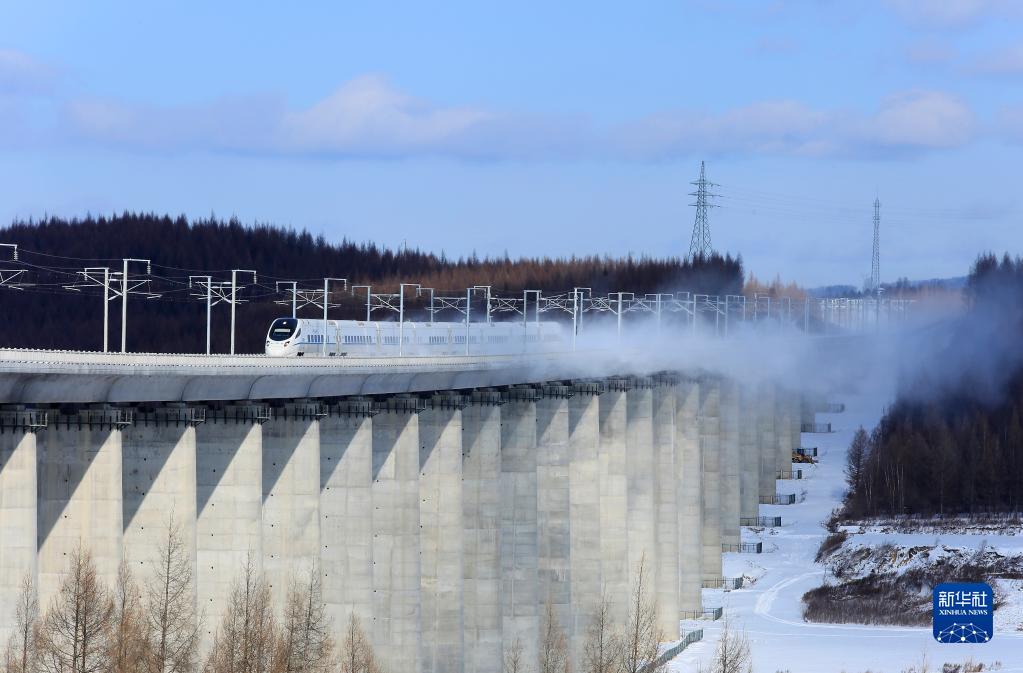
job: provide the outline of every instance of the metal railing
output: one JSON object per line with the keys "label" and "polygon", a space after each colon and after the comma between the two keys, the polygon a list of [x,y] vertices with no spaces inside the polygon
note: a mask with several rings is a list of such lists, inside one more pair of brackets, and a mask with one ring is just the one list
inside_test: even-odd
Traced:
{"label": "metal railing", "polygon": [[832,431],[831,423],[801,423],[801,432],[806,433],[831,433]]}
{"label": "metal railing", "polygon": [[776,479],[781,480],[786,480],[795,479],[799,480],[803,479],[803,472],[800,468],[795,470],[778,470],[776,473]]}
{"label": "metal railing", "polygon": [[686,633],[680,641],[660,654],[655,661],[641,668],[639,673],[645,673],[659,668],[675,657],[692,644],[703,639],[703,629],[696,629]]}
{"label": "metal railing", "polygon": [[47,414],[45,410],[0,410],[0,434],[8,430],[34,431],[47,427]]}
{"label": "metal railing", "polygon": [[728,578],[722,578],[707,580],[703,580],[702,584],[702,588],[707,589],[722,589],[725,591],[730,591],[740,589],[743,585],[743,577]]}
{"label": "metal railing", "polygon": [[818,457],[818,447],[798,447],[793,450],[793,453],[796,455],[806,457]]}
{"label": "metal railing", "polygon": [[797,503],[795,494],[776,494],[772,496],[761,496],[758,504],[781,505],[789,505]]}
{"label": "metal railing", "polygon": [[845,411],[846,405],[843,403],[825,403],[821,411],[825,413],[841,413]]}
{"label": "metal railing", "polygon": [[740,526],[763,527],[778,527],[782,526],[782,517],[778,516],[760,516],[756,517],[740,517]]}
{"label": "metal railing", "polygon": [[719,620],[723,614],[723,608],[718,607],[716,608],[704,608],[703,610],[693,611],[682,611],[680,614],[680,618],[694,620],[702,619],[714,621]]}
{"label": "metal railing", "polygon": [[745,542],[738,544],[722,544],[722,553],[747,553],[760,554],[763,550],[762,542]]}

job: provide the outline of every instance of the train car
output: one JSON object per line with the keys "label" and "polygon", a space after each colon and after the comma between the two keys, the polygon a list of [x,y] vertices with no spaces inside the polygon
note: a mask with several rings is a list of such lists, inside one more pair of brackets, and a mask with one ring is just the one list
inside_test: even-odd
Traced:
{"label": "train car", "polygon": [[406,323],[344,320],[322,320],[299,318],[278,318],[273,321],[267,333],[265,351],[268,356],[283,357],[319,356],[334,357],[385,357],[406,356],[467,355],[492,355],[566,350],[565,336],[559,324],[552,322],[530,323],[526,325],[516,322],[466,323],[462,322]]}

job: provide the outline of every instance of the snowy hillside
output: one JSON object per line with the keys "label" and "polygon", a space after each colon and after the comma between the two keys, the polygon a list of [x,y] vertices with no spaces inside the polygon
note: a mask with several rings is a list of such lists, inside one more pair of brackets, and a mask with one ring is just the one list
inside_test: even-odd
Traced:
{"label": "snowy hillside", "polygon": [[[835,433],[803,435],[802,445],[820,447],[819,465],[804,471],[804,480],[778,482],[778,493],[806,493],[805,501],[786,506],[760,506],[761,515],[783,516],[783,527],[756,532],[744,529],[744,539],[764,542],[764,554],[725,554],[725,577],[744,575],[757,578],[753,584],[732,592],[704,590],[704,607],[723,606],[734,630],[745,630],[752,647],[755,673],[786,671],[793,673],[897,673],[919,664],[925,654],[932,670],[941,670],[941,664],[969,659],[991,665],[999,662],[1003,671],[1023,671],[1023,592],[1018,581],[997,583],[1005,605],[996,612],[996,633],[991,643],[947,646],[934,641],[929,627],[905,627],[806,623],[802,618],[802,595],[824,582],[829,567],[813,562],[818,549],[827,533],[822,524],[841,499],[844,492],[843,470],[846,449],[860,424],[869,429],[877,423],[890,396],[872,391],[836,396],[831,400],[847,404],[844,414],[818,414],[818,420],[831,423]],[[968,554],[981,549],[1009,556],[1023,553],[1023,537],[1016,528],[980,527],[972,533],[947,534],[942,532],[905,533],[891,527],[849,528],[850,536],[841,553],[854,555],[858,545],[876,548],[887,544],[904,570],[935,554]],[[685,651],[670,663],[669,671],[709,671],[722,622],[684,622],[684,629],[704,628],[705,639]],[[853,570],[868,573],[870,560]]]}

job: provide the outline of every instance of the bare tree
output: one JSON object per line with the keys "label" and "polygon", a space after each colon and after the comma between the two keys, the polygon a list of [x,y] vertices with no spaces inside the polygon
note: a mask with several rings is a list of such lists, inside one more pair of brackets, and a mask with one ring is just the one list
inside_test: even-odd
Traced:
{"label": "bare tree", "polygon": [[196,667],[199,638],[202,619],[197,614],[195,604],[192,560],[179,527],[170,516],[166,525],[165,536],[158,549],[158,561],[153,577],[146,587],[146,636],[148,644],[148,656],[144,661],[144,670],[148,673],[191,673]]}
{"label": "bare tree", "polygon": [[614,626],[611,621],[610,602],[606,594],[602,594],[600,600],[595,608],[587,630],[587,636],[584,649],[583,673],[614,673],[620,657],[621,651],[620,643],[614,632]]}
{"label": "bare tree", "polygon": [[568,645],[566,635],[559,622],[552,602],[549,597],[546,603],[541,637],[539,657],[539,673],[567,673],[569,661],[568,654]]}
{"label": "bare tree", "polygon": [[257,570],[251,555],[246,560],[241,577],[232,592],[220,626],[217,631],[205,669],[209,673],[270,673],[277,635],[277,626],[272,609],[269,585]]}
{"label": "bare tree", "polygon": [[751,648],[745,632],[736,632],[732,630],[730,621],[727,617],[723,623],[718,645],[714,656],[712,673],[752,673],[752,659]]}
{"label": "bare tree", "polygon": [[100,584],[90,552],[80,544],[72,551],[69,568],[63,575],[60,588],[40,626],[39,651],[40,668],[47,673],[101,673],[108,669],[109,651],[113,604],[107,590]]}
{"label": "bare tree", "polygon": [[353,612],[350,617],[341,648],[340,673],[380,673],[380,669],[376,661],[372,647],[362,628],[358,617]]}
{"label": "bare tree", "polygon": [[117,581],[113,598],[109,660],[109,673],[135,673],[146,657],[145,620],[143,613],[141,592],[136,583],[127,561],[123,560],[118,569]]}
{"label": "bare tree", "polygon": [[663,669],[665,665],[655,666],[659,653],[659,644],[664,640],[664,636],[657,626],[656,617],[656,601],[651,597],[647,584],[649,580],[644,553],[640,560],[636,581],[630,604],[629,619],[622,637],[622,647],[619,668],[622,673],[657,673]]}
{"label": "bare tree", "polygon": [[322,597],[322,586],[318,570],[311,568],[304,580],[293,579],[289,587],[278,643],[274,671],[281,673],[324,673],[333,668],[335,644],[330,634],[332,624]]}
{"label": "bare tree", "polygon": [[503,673],[527,673],[529,670],[524,661],[524,647],[521,638],[517,638],[504,657],[503,666]]}
{"label": "bare tree", "polygon": [[35,673],[37,661],[37,650],[36,645],[40,617],[37,590],[30,574],[26,574],[21,581],[20,590],[15,610],[15,630],[11,635],[4,654],[4,673]]}

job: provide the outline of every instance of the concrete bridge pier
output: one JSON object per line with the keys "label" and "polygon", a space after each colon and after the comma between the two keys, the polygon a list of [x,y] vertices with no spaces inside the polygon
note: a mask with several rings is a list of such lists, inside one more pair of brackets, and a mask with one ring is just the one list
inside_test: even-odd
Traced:
{"label": "concrete bridge pier", "polygon": [[[606,391],[599,396],[600,536],[601,569],[603,586],[611,605],[611,613],[616,623],[627,623],[630,591],[630,576],[627,525],[628,510],[627,487],[627,397],[632,384],[627,378],[613,378],[605,381]],[[654,576],[655,559],[650,559],[651,576]]]}
{"label": "concrete bridge pier", "polygon": [[[721,381],[721,405],[720,409],[721,429],[721,476],[722,480],[721,493],[721,544],[731,547],[739,544],[740,535],[739,528],[741,489],[740,479],[744,466],[741,459],[740,444],[740,413],[738,384],[729,378]],[[718,554],[719,560],[722,547],[719,547]]]}
{"label": "concrete bridge pier", "polygon": [[422,627],[422,672],[427,673],[443,673],[463,670],[464,654],[463,631],[463,467],[462,456],[464,395],[438,392],[426,400],[426,408],[419,416],[419,464],[421,572],[420,594]]}
{"label": "concrete bridge pier", "polygon": [[502,621],[504,654],[508,655],[513,649],[520,647],[524,661],[529,665],[538,660],[538,645],[540,622],[540,601],[538,576],[539,564],[537,526],[537,392],[535,388],[516,386],[506,391],[502,414],[501,463],[501,519]]}
{"label": "concrete bridge pier", "polygon": [[373,419],[376,412],[369,398],[349,398],[328,409],[329,413],[320,420],[319,492],[320,554],[324,601],[338,633],[345,629],[353,615],[359,620],[365,632],[371,635],[374,623],[373,600]]}
{"label": "concrete bridge pier", "polygon": [[569,526],[572,615],[568,631],[573,661],[581,661],[586,640],[586,631],[603,593],[600,517],[600,463],[599,446],[600,430],[599,397],[603,390],[602,383],[578,381],[573,384],[573,395],[569,400]]}
{"label": "concrete bridge pier", "polygon": [[573,392],[571,386],[559,383],[541,385],[539,389],[541,397],[536,403],[537,463],[537,508],[539,607],[542,621],[547,602],[551,604],[558,626],[567,633],[571,630],[572,616],[570,533],[570,494],[569,399]]}
{"label": "concrete bridge pier", "polygon": [[464,663],[465,673],[501,673],[503,669],[503,647],[501,591],[501,533],[500,516],[501,494],[501,393],[487,390],[471,393],[468,404],[462,411],[463,539]]}
{"label": "concrete bridge pier", "polygon": [[122,428],[129,423],[131,413],[121,408],[90,408],[67,414],[53,413],[45,431],[40,433],[37,454],[39,465],[38,485],[39,529],[38,567],[40,607],[49,605],[59,586],[73,552],[80,544],[91,552],[99,580],[109,586],[114,586],[123,551]]}
{"label": "concrete bridge pier", "polygon": [[[129,561],[136,580],[142,586],[153,580],[168,539],[169,527],[173,526],[191,562],[194,581],[196,570],[196,492],[196,426],[204,422],[205,410],[178,404],[168,404],[149,409],[136,409],[133,424],[122,429],[124,525],[124,558]],[[192,591],[194,601],[196,588],[193,581]]]}
{"label": "concrete bridge pier", "polygon": [[795,446],[792,434],[792,401],[793,395],[789,390],[780,388],[776,392],[775,424],[775,430],[777,457],[776,470],[780,473],[790,473],[792,468],[792,451]]}
{"label": "concrete bridge pier", "polygon": [[776,405],[775,400],[775,386],[770,383],[762,383],[758,386],[757,405],[757,416],[758,440],[760,459],[760,477],[759,492],[761,501],[768,498],[772,499],[777,492],[776,480],[777,476],[777,440],[775,432]]}
{"label": "concrete bridge pier", "polygon": [[[655,558],[646,558],[644,572],[647,585],[657,587],[657,625],[672,639],[678,632],[680,572],[680,557],[679,553],[680,527],[683,522],[680,511],[679,472],[681,463],[677,448],[676,434],[678,427],[676,398],[679,380],[675,374],[660,374],[655,377],[652,392],[652,423],[654,474],[654,501],[656,548]],[[633,568],[631,572],[632,584],[629,591],[634,591],[638,568]]]}
{"label": "concrete bridge pier", "polygon": [[0,645],[5,645],[16,624],[14,608],[20,595],[22,582],[27,578],[35,587],[37,583],[37,522],[38,518],[37,481],[37,466],[38,448],[36,431],[45,428],[45,418],[20,409],[0,410],[0,538],[0,607]]}
{"label": "concrete bridge pier", "polygon": [[261,572],[263,560],[262,533],[263,469],[262,424],[271,418],[266,406],[245,403],[205,409],[206,421],[195,428],[196,446],[196,549],[197,562],[196,585],[199,611],[205,612],[204,643],[208,646],[221,620],[231,592],[249,561]]}
{"label": "concrete bridge pier", "polygon": [[741,468],[740,473],[740,518],[758,517],[760,487],[760,456],[757,441],[757,401],[755,390],[745,385],[739,385],[739,447]]}
{"label": "concrete bridge pier", "polygon": [[677,476],[679,487],[677,549],[677,561],[679,573],[679,597],[677,609],[673,616],[677,624],[679,610],[684,612],[702,610],[703,500],[702,492],[704,481],[702,471],[701,444],[699,418],[701,391],[702,384],[695,380],[683,380],[678,388],[678,402],[676,432],[676,439],[678,459]]}
{"label": "concrete bridge pier", "polygon": [[700,408],[699,425],[703,472],[702,505],[703,509],[702,524],[702,580],[707,581],[721,580],[722,575],[722,494],[723,490],[721,426],[721,392],[722,384],[719,379],[706,378],[700,384]]}
{"label": "concrete bridge pier", "polygon": [[421,588],[419,412],[423,402],[416,397],[394,396],[376,403],[372,432],[373,480],[371,488],[372,504],[372,560],[373,622],[371,631],[373,644],[385,670],[418,672],[422,664],[420,593]]}
{"label": "concrete bridge pier", "polygon": [[262,425],[262,473],[263,521],[262,530],[263,568],[275,605],[285,605],[289,586],[293,582],[305,582],[310,571],[322,575],[319,565],[320,551],[320,418],[326,415],[326,406],[315,403],[299,401],[271,409],[271,418]]}
{"label": "concrete bridge pier", "polygon": [[658,555],[657,522],[655,503],[656,469],[653,430],[654,379],[647,377],[633,379],[632,388],[627,392],[626,439],[628,570],[629,568],[628,586],[630,590],[635,584],[640,563],[645,562],[652,578],[658,577],[660,562]]}

